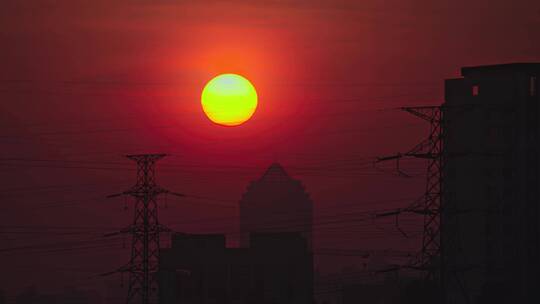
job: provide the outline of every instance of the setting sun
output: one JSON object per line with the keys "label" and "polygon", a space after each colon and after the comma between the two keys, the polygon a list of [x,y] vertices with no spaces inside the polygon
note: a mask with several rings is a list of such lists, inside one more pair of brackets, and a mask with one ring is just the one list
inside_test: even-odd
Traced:
{"label": "setting sun", "polygon": [[235,126],[240,125],[249,120],[257,108],[258,98],[255,88],[246,78],[236,74],[223,74],[214,78],[207,83],[202,92],[201,101],[203,110],[209,119],[214,123],[225,126]]}

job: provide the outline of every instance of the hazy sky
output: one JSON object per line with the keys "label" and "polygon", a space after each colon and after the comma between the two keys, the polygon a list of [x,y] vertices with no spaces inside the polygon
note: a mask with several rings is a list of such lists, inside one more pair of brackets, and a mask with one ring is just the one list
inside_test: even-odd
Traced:
{"label": "hazy sky", "polygon": [[[272,161],[282,162],[292,175],[303,181],[314,199],[317,217],[363,210],[374,210],[402,206],[423,192],[422,163],[408,165],[416,178],[405,179],[383,172],[371,168],[372,157],[409,149],[425,135],[426,125],[394,109],[399,106],[443,103],[443,79],[457,77],[461,66],[540,60],[540,1],[431,1],[425,0],[355,1],[104,1],[3,1],[0,13],[0,107],[2,201],[0,220],[6,225],[36,226],[17,235],[7,234],[0,248],[60,242],[62,230],[50,232],[54,226],[96,227],[91,232],[98,236],[104,231],[127,225],[132,217],[132,208],[123,213],[124,201],[100,199],[106,195],[127,189],[134,180],[131,164],[120,157],[125,153],[163,152],[172,154],[159,168],[159,182],[174,190],[218,200],[170,199],[161,214],[164,223],[184,232],[236,231],[236,203],[250,180],[257,178]],[[22,254],[18,251],[0,252],[4,255],[0,267],[9,267],[21,275],[0,274],[0,286],[36,283],[53,267],[54,282],[63,282],[110,270],[127,259],[127,251],[106,251],[96,251]],[[250,79],[258,89],[260,106],[251,121],[237,128],[223,128],[210,123],[199,108],[199,96],[204,83],[217,74],[229,72],[238,73]],[[320,248],[416,248],[418,238],[403,239],[389,221],[360,226],[337,232],[316,231]],[[207,220],[217,217],[229,217],[222,221]],[[420,227],[411,221],[411,231]],[[82,239],[95,237],[86,233]]]}

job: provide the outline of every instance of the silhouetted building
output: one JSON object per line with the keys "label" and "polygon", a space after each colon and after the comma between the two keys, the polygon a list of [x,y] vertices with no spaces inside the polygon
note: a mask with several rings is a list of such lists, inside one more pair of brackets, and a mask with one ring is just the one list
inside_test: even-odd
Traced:
{"label": "silhouetted building", "polygon": [[401,271],[378,272],[365,269],[358,269],[355,267],[348,267],[337,273],[316,277],[316,301],[320,304],[355,304],[359,303],[374,304],[428,304],[439,303],[438,298],[435,297],[435,286],[429,285],[414,272],[415,276]]}
{"label": "silhouetted building", "polygon": [[448,303],[536,303],[540,302],[539,283],[539,235],[540,231],[539,204],[539,113],[539,89],[540,64],[509,64],[462,68],[462,78],[447,80],[443,113],[443,137],[444,151],[442,241],[443,280]]}
{"label": "silhouetted building", "polygon": [[45,294],[38,292],[37,288],[33,286],[26,289],[17,295],[15,299],[15,304],[102,304],[101,298],[97,292],[93,291],[82,290],[72,287],[67,288],[61,293],[49,293]]}
{"label": "silhouetted building", "polygon": [[226,248],[225,236],[217,234],[205,234],[201,235],[181,234],[173,235],[171,248],[162,250],[160,260],[160,304],[182,303],[242,303],[262,304],[267,303],[285,303],[312,304],[313,269],[312,255],[303,237],[297,233],[266,233],[252,235],[249,248]]}
{"label": "silhouetted building", "polygon": [[267,232],[282,232],[287,231],[300,233],[307,239],[309,248],[311,248],[312,232],[313,204],[309,196],[301,182],[289,176],[280,164],[274,163],[267,170],[262,177],[257,180],[251,182],[242,198],[240,202],[240,222],[241,238],[240,243],[242,247],[248,246],[250,233]]}

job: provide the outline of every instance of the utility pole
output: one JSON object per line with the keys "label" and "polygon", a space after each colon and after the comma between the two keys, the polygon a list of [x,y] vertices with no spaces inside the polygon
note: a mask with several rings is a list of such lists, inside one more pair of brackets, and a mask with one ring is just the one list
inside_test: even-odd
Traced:
{"label": "utility pole", "polygon": [[126,304],[158,304],[158,281],[156,276],[159,265],[160,244],[159,239],[160,233],[171,231],[159,223],[157,197],[162,194],[170,194],[179,196],[183,195],[169,191],[157,185],[155,178],[155,162],[167,155],[163,154],[139,154],[125,156],[137,163],[137,177],[136,184],[128,190],[121,193],[108,196],[113,197],[125,195],[133,197],[135,201],[133,224],[117,233],[109,234],[127,233],[132,235],[131,256],[130,261],[124,266],[113,272],[107,273],[106,275],[118,272],[129,273],[129,285]]}

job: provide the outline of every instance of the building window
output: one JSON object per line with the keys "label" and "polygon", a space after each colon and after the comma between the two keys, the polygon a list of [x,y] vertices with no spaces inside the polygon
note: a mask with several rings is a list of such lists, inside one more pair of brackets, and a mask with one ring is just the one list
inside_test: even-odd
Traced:
{"label": "building window", "polygon": [[478,96],[479,94],[479,85],[473,85],[472,88],[472,95],[474,96]]}
{"label": "building window", "polygon": [[537,92],[537,78],[536,76],[532,76],[531,78],[530,76],[530,96],[536,96]]}

